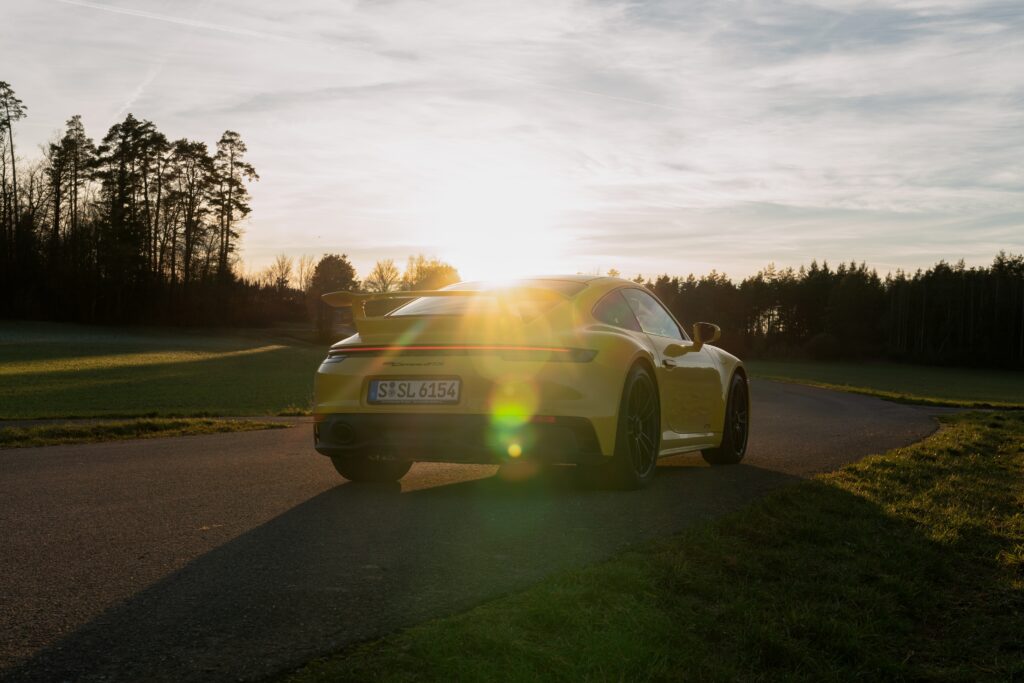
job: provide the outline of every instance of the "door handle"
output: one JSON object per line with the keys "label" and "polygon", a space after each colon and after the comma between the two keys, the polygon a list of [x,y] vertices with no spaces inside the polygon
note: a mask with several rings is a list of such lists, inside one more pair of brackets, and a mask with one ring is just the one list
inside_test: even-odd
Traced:
{"label": "door handle", "polygon": [[673,360],[668,358],[664,358],[662,362],[664,367],[671,368],[677,367],[677,363]]}

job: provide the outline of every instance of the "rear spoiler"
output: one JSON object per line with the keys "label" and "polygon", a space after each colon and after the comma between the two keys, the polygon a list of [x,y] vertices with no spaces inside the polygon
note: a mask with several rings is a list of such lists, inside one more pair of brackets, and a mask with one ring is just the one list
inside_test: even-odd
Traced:
{"label": "rear spoiler", "polygon": [[530,287],[516,287],[508,289],[490,290],[435,290],[401,291],[382,293],[365,293],[342,291],[323,294],[321,298],[330,307],[340,307],[351,306],[354,320],[366,320],[365,304],[370,301],[415,299],[430,297],[477,297],[490,296],[498,298],[518,294],[526,294],[538,298],[569,299],[566,295],[553,289]]}

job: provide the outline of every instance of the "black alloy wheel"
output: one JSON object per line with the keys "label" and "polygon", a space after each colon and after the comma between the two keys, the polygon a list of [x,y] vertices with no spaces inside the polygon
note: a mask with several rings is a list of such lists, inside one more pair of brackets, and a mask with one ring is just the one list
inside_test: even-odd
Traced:
{"label": "black alloy wheel", "polygon": [[703,450],[702,455],[709,464],[716,465],[736,464],[742,460],[745,454],[749,437],[750,406],[749,395],[749,388],[746,380],[741,374],[735,374],[731,382],[727,405],[721,445],[717,448]]}
{"label": "black alloy wheel", "polygon": [[615,453],[608,465],[611,485],[616,488],[633,489],[644,487],[653,479],[660,446],[660,405],[657,387],[650,373],[641,366],[635,366],[627,376],[620,408]]}

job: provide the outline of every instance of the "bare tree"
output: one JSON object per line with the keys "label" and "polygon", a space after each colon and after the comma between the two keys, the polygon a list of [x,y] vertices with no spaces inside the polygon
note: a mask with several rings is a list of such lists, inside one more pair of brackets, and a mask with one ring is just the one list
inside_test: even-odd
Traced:
{"label": "bare tree", "polygon": [[428,258],[422,254],[408,257],[406,269],[402,278],[401,289],[406,290],[429,289],[438,289],[442,287],[459,281],[460,277],[457,270],[451,265],[436,258]]}
{"label": "bare tree", "polygon": [[268,271],[270,285],[280,290],[286,289],[290,284],[292,280],[294,268],[293,266],[294,262],[292,258],[282,253],[276,257],[273,263],[269,266]]}
{"label": "bare tree", "polygon": [[309,290],[315,267],[313,255],[302,255],[299,259],[297,266],[297,287],[300,291],[305,292]]}
{"label": "bare tree", "polygon": [[389,292],[397,288],[401,280],[401,275],[397,267],[392,259],[378,260],[364,282],[366,289],[371,292],[375,292],[384,293]]}

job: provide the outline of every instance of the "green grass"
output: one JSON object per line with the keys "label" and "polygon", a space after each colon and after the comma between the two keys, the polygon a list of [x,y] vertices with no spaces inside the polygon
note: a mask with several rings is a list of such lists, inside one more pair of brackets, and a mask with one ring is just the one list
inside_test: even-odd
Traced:
{"label": "green grass", "polygon": [[205,418],[145,418],[132,420],[33,425],[29,426],[0,427],[0,448],[31,447],[111,441],[115,440],[166,437],[285,428],[290,425],[284,423],[247,420],[224,420]]}
{"label": "green grass", "polygon": [[291,676],[291,681],[536,680],[783,680],[790,681],[861,680],[1010,681],[1024,676],[1024,419],[1020,412],[949,416],[941,432],[916,445],[869,458],[838,471],[780,491],[746,509],[673,538],[621,554],[604,563],[551,578],[524,592],[490,602],[457,616],[435,620],[311,664]]}
{"label": "green grass", "polygon": [[0,322],[0,420],[57,417],[221,416],[301,413],[309,410],[314,373],[326,349],[288,337],[262,334],[202,334],[179,331],[105,328],[69,325]]}
{"label": "green grass", "polygon": [[[92,417],[292,415],[308,414],[314,372],[325,354],[325,347],[300,340],[296,330],[218,333],[136,328],[109,328],[60,324],[0,322],[0,419]],[[754,376],[842,389],[908,402],[975,407],[1024,407],[1024,373],[884,364],[753,361],[747,364]]]}
{"label": "green grass", "polygon": [[764,379],[794,382],[870,395],[901,402],[940,406],[979,408],[1024,408],[1024,372],[924,366],[888,363],[869,363],[753,360],[746,363],[752,376]]}

